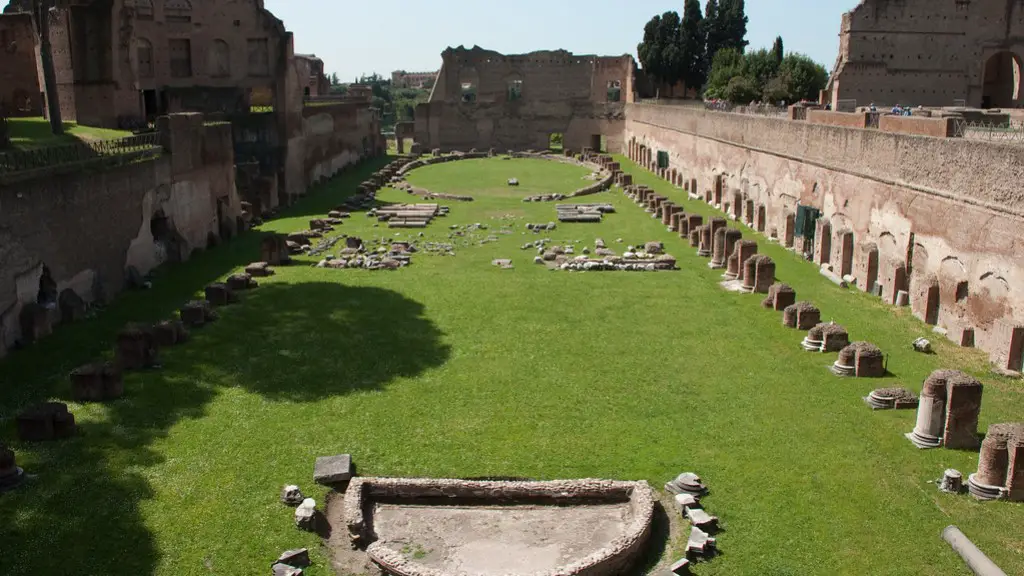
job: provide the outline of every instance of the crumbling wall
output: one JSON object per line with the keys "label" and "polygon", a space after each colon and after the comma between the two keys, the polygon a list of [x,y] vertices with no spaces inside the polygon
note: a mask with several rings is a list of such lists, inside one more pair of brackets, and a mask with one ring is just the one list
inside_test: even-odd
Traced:
{"label": "crumbling wall", "polygon": [[3,106],[9,116],[37,116],[42,114],[41,90],[38,79],[36,56],[37,45],[35,31],[29,14],[2,14],[0,18],[0,106]]}
{"label": "crumbling wall", "polygon": [[[697,180],[698,192],[712,189],[715,176],[722,176],[725,187],[766,206],[767,229],[785,230],[787,216],[794,214],[798,204],[818,208],[831,225],[833,246],[842,230],[853,231],[854,277],[867,276],[868,250],[878,249],[878,281],[886,286],[883,296],[892,303],[896,289],[906,289],[913,299],[926,292],[914,288],[930,275],[938,278],[940,290],[938,321],[958,343],[965,329],[974,329],[974,345],[991,352],[998,365],[1019,370],[1021,366],[1010,366],[1005,334],[1024,319],[1024,294],[1017,287],[1024,285],[1024,240],[1018,232],[1024,222],[1024,194],[1017,189],[1013,174],[1023,166],[1016,147],[959,139],[930,138],[675,107],[634,104],[628,106],[625,136],[629,149],[666,150],[669,154],[670,166]],[[905,276],[905,286],[892,286]]]}
{"label": "crumbling wall", "polygon": [[116,167],[89,169],[34,178],[9,185],[0,185],[0,310],[0,356],[21,337],[17,317],[23,305],[35,301],[44,265],[49,271],[60,292],[70,287],[86,302],[105,301],[123,289],[129,266],[144,275],[166,260],[186,260],[193,251],[207,247],[208,240],[233,234],[241,205],[234,188],[234,161],[229,124],[204,126],[201,114],[164,117],[159,124],[165,135],[165,155]]}
{"label": "crumbling wall", "polygon": [[[949,106],[956,100],[965,100],[968,106],[1017,107],[1022,95],[1013,100],[1012,77],[1009,61],[1005,61],[1005,73],[996,78],[992,69],[986,75],[986,66],[994,55],[1004,52],[1019,60],[1024,51],[1018,39],[1024,34],[1024,5],[1006,0],[981,0],[938,2],[930,0],[864,0],[843,17],[840,34],[840,53],[831,80],[831,96],[834,107],[839,99],[855,99],[861,107],[873,102],[880,106],[904,105]],[[1006,99],[984,101],[987,83],[991,92],[1003,93]]]}
{"label": "crumbling wall", "polygon": [[[519,149],[548,149],[552,133],[562,134],[565,147],[578,150],[592,145],[594,138],[603,136],[609,151],[620,151],[624,104],[632,99],[633,60],[631,56],[613,57],[578,55],[562,50],[506,55],[476,47],[469,49],[449,48],[442,54],[443,64],[429,102],[419,105],[416,112],[416,141],[428,148],[448,150],[476,148]],[[616,88],[614,97],[609,93],[612,86]]]}

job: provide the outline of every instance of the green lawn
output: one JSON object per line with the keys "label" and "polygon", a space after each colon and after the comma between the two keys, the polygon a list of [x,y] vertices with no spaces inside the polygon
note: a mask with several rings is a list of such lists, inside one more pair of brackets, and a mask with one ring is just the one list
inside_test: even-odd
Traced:
{"label": "green lawn", "polygon": [[84,142],[121,138],[131,136],[131,132],[126,131],[84,126],[69,122],[64,122],[65,134],[57,136],[52,133],[48,120],[40,117],[32,118],[9,118],[9,126],[12,145],[16,149],[26,150]]}
{"label": "green lawn", "polygon": [[[781,314],[760,308],[760,297],[723,292],[704,258],[615,190],[585,199],[612,202],[619,208],[601,224],[562,225],[548,237],[589,247],[599,235],[614,248],[660,239],[679,260],[680,271],[659,273],[565,273],[532,264],[533,251],[520,251],[525,223],[555,220],[554,204],[520,203],[519,197],[540,192],[569,192],[584,185],[585,170],[549,161],[486,159],[434,165],[412,173],[411,183],[438,192],[473,193],[476,202],[451,202],[451,215],[427,228],[423,240],[449,242],[449,224],[485,223],[489,229],[454,239],[456,257],[415,254],[413,265],[396,273],[285,267],[183,346],[163,351],[163,370],[128,375],[124,399],[103,405],[71,405],[82,433],[70,441],[39,446],[16,443],[11,416],[28,402],[69,396],[66,372],[109,348],[117,328],[127,321],[164,318],[198,289],[257,258],[260,233],[250,233],[159,275],[150,291],[125,294],[97,319],[60,329],[49,340],[0,361],[0,439],[13,443],[21,465],[38,478],[16,492],[0,495],[0,573],[100,575],[261,574],[284,548],[311,547],[315,576],[332,574],[317,537],[294,529],[291,511],[277,501],[282,484],[297,483],[322,505],[325,491],[311,482],[314,457],[350,451],[360,475],[644,479],[657,488],[682,470],[699,472],[713,489],[705,506],[722,520],[719,557],[694,569],[694,574],[969,574],[963,563],[939,538],[941,528],[954,523],[1009,573],[1024,572],[1024,506],[941,494],[929,482],[949,467],[973,473],[977,454],[947,450],[918,451],[902,435],[914,427],[914,412],[871,412],[860,399],[874,387],[902,384],[916,390],[935,367],[966,367],[987,383],[981,425],[1022,418],[1024,399],[1021,384],[987,376],[983,355],[936,341],[936,356],[914,354],[909,342],[931,331],[903,309],[889,308],[870,296],[830,284],[806,261],[762,240],[760,249],[777,260],[778,276],[860,339],[871,340],[889,354],[890,378],[874,381],[835,378],[826,368],[836,356],[806,353],[798,345],[804,334],[781,326]],[[263,230],[295,231],[333,207],[368,174],[366,166],[317,189]],[[369,237],[395,235],[357,213],[337,231]],[[638,178],[680,202],[685,195],[619,158]],[[511,256],[515,270],[499,270],[489,261]],[[411,195],[387,190],[382,201],[410,201]],[[705,206],[683,201],[687,208],[710,214]],[[511,176],[521,180],[518,190],[504,185]],[[491,233],[500,240],[479,245]]]}

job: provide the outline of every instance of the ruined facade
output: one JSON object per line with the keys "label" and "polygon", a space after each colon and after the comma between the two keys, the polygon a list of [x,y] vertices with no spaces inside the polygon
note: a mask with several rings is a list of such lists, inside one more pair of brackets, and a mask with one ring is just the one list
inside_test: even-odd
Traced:
{"label": "ruined facade", "polygon": [[10,116],[37,116],[41,114],[41,91],[37,66],[38,50],[36,35],[31,17],[26,13],[0,14],[0,106]]}
{"label": "ruined facade", "polygon": [[548,149],[553,134],[562,135],[565,148],[579,150],[585,147],[609,150],[622,149],[623,107],[633,100],[634,59],[630,56],[606,57],[575,55],[566,51],[541,51],[518,55],[506,55],[476,47],[470,48],[449,48],[442,54],[443,64],[428,102],[419,105],[416,110],[416,141],[425,147],[445,150],[478,148],[517,149]]}
{"label": "ruined facade", "polygon": [[85,303],[105,302],[118,293],[133,274],[145,274],[165,262],[187,260],[193,252],[236,234],[242,207],[236,191],[231,129],[228,124],[206,124],[201,114],[182,114],[159,118],[162,154],[114,167],[86,170],[56,166],[19,180],[0,184],[0,333],[0,356],[22,338],[21,312],[29,304],[49,310],[48,324],[63,321],[55,298],[65,299],[68,290]]}
{"label": "ruined facade", "polygon": [[330,90],[330,83],[324,72],[324,61],[314,55],[296,54],[294,58],[306,61],[310,71],[308,83],[304,89],[304,96],[307,98],[314,98],[327,95]]}
{"label": "ruined facade", "polygon": [[834,109],[839,109],[838,100],[856,100],[857,106],[866,106],[873,102],[880,106],[902,105],[947,106],[958,104],[974,107],[1018,107],[1021,103],[1021,58],[1024,52],[1024,4],[1014,0],[950,0],[946,3],[927,0],[863,0],[853,10],[843,15],[840,37],[840,52],[830,80],[829,95]]}
{"label": "ruined facade", "polygon": [[50,11],[51,39],[63,117],[83,124],[108,127],[129,126],[164,113],[180,111],[237,111],[249,108],[250,93],[270,88],[282,64],[282,49],[289,36],[282,23],[263,7],[263,0],[221,0],[202,2],[187,0],[76,0],[68,6]]}
{"label": "ruined facade", "polygon": [[421,89],[433,85],[438,75],[438,71],[426,72],[417,72],[396,71],[392,72],[391,81],[393,88],[407,88]]}

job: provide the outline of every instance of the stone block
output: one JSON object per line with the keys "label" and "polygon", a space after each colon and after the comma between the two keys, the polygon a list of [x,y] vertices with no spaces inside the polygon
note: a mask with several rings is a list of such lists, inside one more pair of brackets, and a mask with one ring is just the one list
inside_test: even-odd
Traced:
{"label": "stone block", "polygon": [[946,417],[943,435],[943,444],[946,448],[976,450],[980,445],[977,430],[982,399],[983,385],[972,377],[961,372],[955,372],[948,377],[947,383]]}
{"label": "stone block", "polygon": [[207,286],[204,291],[207,300],[211,305],[219,307],[228,305],[237,302],[237,297],[232,289],[225,283],[214,283]]}
{"label": "stone block", "polygon": [[30,407],[16,416],[16,426],[19,439],[26,442],[46,441],[67,438],[75,434],[75,421],[73,415],[69,412],[66,404],[55,402],[49,402]]}
{"label": "stone block", "polygon": [[77,368],[70,373],[69,377],[71,382],[73,400],[80,402],[97,402],[117,399],[123,395],[124,389],[122,373],[111,363],[93,363]]}
{"label": "stone block", "polygon": [[159,365],[159,347],[154,334],[151,328],[138,324],[129,324],[119,332],[116,338],[115,357],[116,366],[121,370],[133,370],[151,368]]}
{"label": "stone block", "polygon": [[324,457],[318,457],[315,462],[314,469],[314,481],[319,484],[329,485],[346,482],[352,478],[352,468],[351,457],[348,453],[339,455]]}
{"label": "stone block", "polygon": [[182,322],[189,328],[199,328],[217,319],[208,300],[194,300],[188,302],[181,308],[179,312]]}
{"label": "stone block", "polygon": [[254,262],[245,267],[245,273],[246,273],[253,277],[265,277],[273,275],[274,271],[268,262],[260,261],[262,262]]}

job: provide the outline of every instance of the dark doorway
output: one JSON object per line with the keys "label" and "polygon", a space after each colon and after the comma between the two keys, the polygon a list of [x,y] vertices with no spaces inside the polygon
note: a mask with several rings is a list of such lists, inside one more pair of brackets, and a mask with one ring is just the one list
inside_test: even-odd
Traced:
{"label": "dark doorway", "polygon": [[145,118],[149,121],[153,121],[159,114],[157,94],[155,90],[145,90],[142,92],[143,100],[143,110]]}
{"label": "dark doorway", "polygon": [[1007,108],[1016,107],[1021,96],[1020,91],[1022,79],[1022,71],[1021,62],[1017,55],[1008,51],[1004,51],[992,55],[986,62],[984,69],[983,92],[983,107]]}

